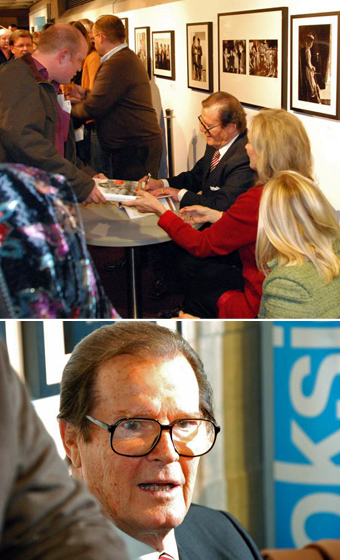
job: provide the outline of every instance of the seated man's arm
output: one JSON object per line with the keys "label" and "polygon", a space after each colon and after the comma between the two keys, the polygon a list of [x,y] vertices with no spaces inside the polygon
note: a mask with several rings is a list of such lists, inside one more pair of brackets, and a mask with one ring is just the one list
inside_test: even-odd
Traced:
{"label": "seated man's arm", "polygon": [[250,187],[254,186],[254,181],[255,173],[250,169],[247,157],[243,157],[235,161],[227,161],[221,175],[221,178],[217,185],[213,184],[203,189],[202,194],[189,191],[184,195],[181,201],[181,207],[199,204],[199,205],[206,206],[220,211],[224,211],[230,208],[234,203],[239,195],[247,191]]}
{"label": "seated man's arm", "polygon": [[193,193],[197,193],[202,190],[203,175],[204,161],[204,157],[198,161],[190,171],[180,173],[179,175],[167,179],[170,186],[177,189],[186,189]]}

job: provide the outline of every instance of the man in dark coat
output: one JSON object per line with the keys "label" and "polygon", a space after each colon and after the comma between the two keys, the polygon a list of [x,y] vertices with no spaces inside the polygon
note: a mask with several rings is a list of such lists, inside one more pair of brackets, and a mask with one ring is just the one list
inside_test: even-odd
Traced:
{"label": "man in dark coat", "polygon": [[50,27],[39,39],[39,46],[32,56],[28,54],[2,66],[0,70],[0,163],[18,163],[39,168],[47,172],[63,174],[74,191],[79,201],[105,202],[105,199],[95,184],[93,177],[96,171],[77,168],[78,163],[75,153],[74,135],[69,113],[58,103],[59,84],[68,84],[76,72],[80,69],[87,52],[87,44],[81,33],[75,28],[67,24],[61,24]]}
{"label": "man in dark coat", "polygon": [[[216,92],[202,102],[202,113],[199,117],[200,127],[206,138],[206,148],[204,156],[195,164],[192,170],[183,172],[166,180],[149,180],[147,189],[156,196],[167,194],[180,203],[180,207],[196,205],[202,205],[222,211],[228,210],[238,196],[254,185],[256,174],[249,166],[249,160],[245,148],[247,143],[246,114],[240,102],[233,96],[225,92]],[[185,297],[183,307],[186,312],[206,318],[217,316],[217,307],[215,315],[209,315],[209,310],[216,307],[211,302],[211,298],[216,299],[225,291],[232,289],[242,289],[243,283],[239,258],[237,254],[200,259],[191,255],[177,246],[172,246],[175,257],[163,259],[163,262],[176,262]],[[162,278],[158,282],[160,293],[162,289]],[[154,290],[157,291],[157,280]],[[202,227],[207,227],[211,224],[206,224]],[[205,296],[209,299],[203,302]],[[171,271],[166,274],[167,278]]]}
{"label": "man in dark coat", "polygon": [[205,507],[191,505],[200,456],[210,451],[213,447],[220,429],[214,418],[212,390],[201,361],[189,344],[176,332],[147,321],[120,321],[96,330],[76,346],[63,372],[59,418],[60,431],[74,478],[81,479],[100,501],[103,513],[112,520],[126,543],[131,560],[162,560],[162,555],[175,560],[261,560],[260,554],[248,534],[230,514]]}

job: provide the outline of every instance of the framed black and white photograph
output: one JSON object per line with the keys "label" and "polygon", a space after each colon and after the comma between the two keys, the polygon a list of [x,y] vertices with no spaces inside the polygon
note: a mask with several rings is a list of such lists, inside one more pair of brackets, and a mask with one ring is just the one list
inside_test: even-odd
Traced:
{"label": "framed black and white photograph", "polygon": [[129,33],[128,18],[126,17],[122,17],[124,18],[120,18],[124,25],[126,34],[126,38],[125,40],[128,45],[129,45]]}
{"label": "framed black and white photograph", "polygon": [[150,27],[139,27],[134,29],[135,41],[135,52],[140,59],[143,63],[150,78],[151,78],[150,49]]}
{"label": "framed black and white photograph", "polygon": [[153,74],[158,77],[175,80],[175,35],[174,31],[158,31],[156,32],[152,32],[153,60]]}
{"label": "framed black and white photograph", "polygon": [[187,58],[188,80],[188,87],[194,89],[209,92],[213,92],[213,63],[212,40],[212,35],[213,25],[211,21],[206,23],[191,23],[187,24]]}
{"label": "framed black and white photograph", "polygon": [[291,17],[291,109],[302,112],[335,119],[340,119],[339,104],[339,89],[338,85],[340,68],[339,61],[339,12],[332,13],[295,15]]}
{"label": "framed black and white photograph", "polygon": [[287,108],[287,101],[288,7],[226,13],[218,15],[219,90],[231,93],[243,103],[252,107]]}

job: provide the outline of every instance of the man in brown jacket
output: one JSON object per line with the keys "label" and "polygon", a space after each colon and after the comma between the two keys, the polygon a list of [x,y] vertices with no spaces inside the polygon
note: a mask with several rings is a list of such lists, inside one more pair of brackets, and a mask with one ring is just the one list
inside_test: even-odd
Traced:
{"label": "man in brown jacket", "polygon": [[51,173],[58,173],[64,175],[73,189],[79,201],[98,202],[105,199],[92,178],[96,172],[90,169],[79,170],[75,152],[75,146],[73,129],[69,116],[58,103],[57,96],[59,84],[69,83],[76,71],[80,69],[87,52],[87,44],[80,31],[67,24],[58,24],[51,27],[43,34],[38,46],[32,57],[29,53],[2,66],[0,70],[0,162],[18,163],[39,168]]}
{"label": "man in brown jacket", "polygon": [[72,109],[72,116],[83,122],[94,118],[100,145],[111,157],[112,173],[111,177],[132,180],[138,180],[148,172],[157,178],[162,149],[162,135],[152,103],[149,79],[143,63],[133,51],[129,49],[125,41],[125,29],[121,20],[112,14],[98,18],[93,27],[93,35],[96,49],[101,57],[101,65],[96,76],[92,91],[86,91],[78,86],[73,89],[73,101],[77,100]]}

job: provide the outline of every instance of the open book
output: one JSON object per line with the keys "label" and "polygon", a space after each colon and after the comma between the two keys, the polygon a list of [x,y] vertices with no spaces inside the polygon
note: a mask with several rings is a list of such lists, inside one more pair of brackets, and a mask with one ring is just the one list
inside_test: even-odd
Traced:
{"label": "open book", "polygon": [[[127,207],[123,206],[120,208],[124,209],[130,218],[131,219],[140,218],[152,215],[154,215],[154,214],[150,212],[142,213],[137,210],[137,208],[133,207]],[[166,209],[175,212],[177,211],[174,203],[172,199],[168,194],[166,197],[158,198],[158,199],[163,205]]]}
{"label": "open book", "polygon": [[[112,179],[102,179],[94,178],[96,184],[104,195],[107,201],[116,202],[122,202],[130,200],[135,200],[138,195],[137,189],[145,189],[145,183],[136,181]],[[141,213],[134,207],[120,207],[125,211],[131,219],[140,218],[152,215],[154,213]],[[176,208],[174,203],[169,194],[163,197],[158,199],[165,207],[165,208],[176,212]]]}
{"label": "open book", "polygon": [[115,201],[122,202],[136,199],[136,190],[139,188],[143,188],[143,183],[139,183],[138,181],[133,181],[113,179],[95,179],[97,185],[108,201]]}

